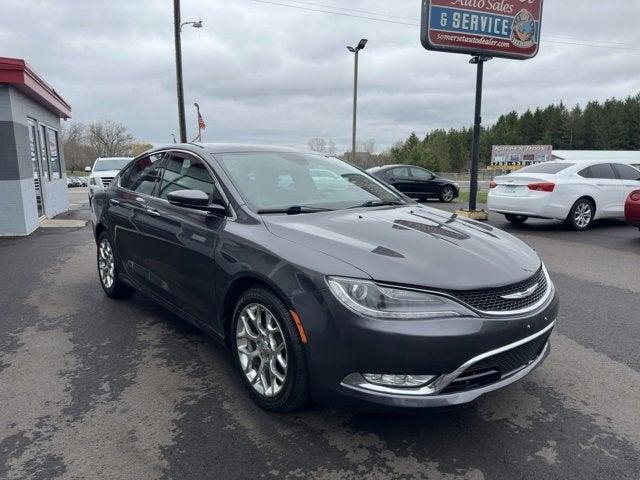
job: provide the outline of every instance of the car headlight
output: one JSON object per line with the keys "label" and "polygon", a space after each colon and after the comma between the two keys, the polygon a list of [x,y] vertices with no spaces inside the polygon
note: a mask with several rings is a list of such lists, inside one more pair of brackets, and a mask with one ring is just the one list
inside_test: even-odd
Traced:
{"label": "car headlight", "polygon": [[96,180],[96,178],[95,177],[91,177],[89,181],[90,185],[97,185]]}
{"label": "car headlight", "polygon": [[337,277],[328,277],[327,282],[332,293],[344,306],[358,314],[375,318],[394,319],[421,319],[468,316],[477,316],[476,314],[456,301],[440,295],[382,286],[370,281]]}

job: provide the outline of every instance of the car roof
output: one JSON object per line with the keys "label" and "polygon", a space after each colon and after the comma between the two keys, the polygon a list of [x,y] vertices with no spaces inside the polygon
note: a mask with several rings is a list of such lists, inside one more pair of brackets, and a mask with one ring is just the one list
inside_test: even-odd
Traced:
{"label": "car roof", "polygon": [[320,154],[317,152],[313,152],[308,150],[295,148],[270,145],[252,144],[228,143],[194,143],[193,146],[199,147],[208,151],[211,153],[235,153],[258,152],[273,152],[296,153],[313,153]]}

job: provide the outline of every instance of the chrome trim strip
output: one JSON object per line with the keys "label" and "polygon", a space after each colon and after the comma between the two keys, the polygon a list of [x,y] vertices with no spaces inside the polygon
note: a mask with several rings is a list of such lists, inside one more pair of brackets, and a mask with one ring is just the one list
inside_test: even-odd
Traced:
{"label": "chrome trim strip", "polygon": [[360,373],[353,373],[348,375],[342,380],[341,385],[348,388],[374,394],[403,396],[408,397],[429,396],[434,395],[442,391],[470,367],[479,362],[494,355],[502,353],[530,342],[549,332],[554,328],[556,322],[555,320],[546,327],[535,334],[513,343],[497,349],[484,353],[473,358],[466,362],[451,373],[439,376],[436,380],[424,386],[415,388],[395,388],[372,384],[366,381]]}

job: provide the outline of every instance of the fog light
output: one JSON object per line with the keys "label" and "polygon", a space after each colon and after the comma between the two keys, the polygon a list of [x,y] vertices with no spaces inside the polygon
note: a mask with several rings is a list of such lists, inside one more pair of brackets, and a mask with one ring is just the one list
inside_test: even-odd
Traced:
{"label": "fog light", "polygon": [[381,374],[363,374],[363,377],[370,383],[383,386],[390,386],[404,388],[418,387],[426,385],[437,377],[436,376],[422,375],[403,375]]}

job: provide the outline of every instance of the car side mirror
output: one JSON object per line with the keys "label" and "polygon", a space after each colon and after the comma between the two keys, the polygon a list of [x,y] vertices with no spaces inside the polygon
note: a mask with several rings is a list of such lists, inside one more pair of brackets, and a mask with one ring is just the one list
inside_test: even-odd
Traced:
{"label": "car side mirror", "polygon": [[89,166],[86,166],[84,169],[85,172],[91,172],[92,170],[93,169]]}
{"label": "car side mirror", "polygon": [[198,190],[177,190],[167,194],[167,199],[171,204],[185,208],[205,211],[220,215],[226,215],[227,211],[227,207],[218,200],[216,200],[212,203],[209,202],[209,195],[202,191]]}

